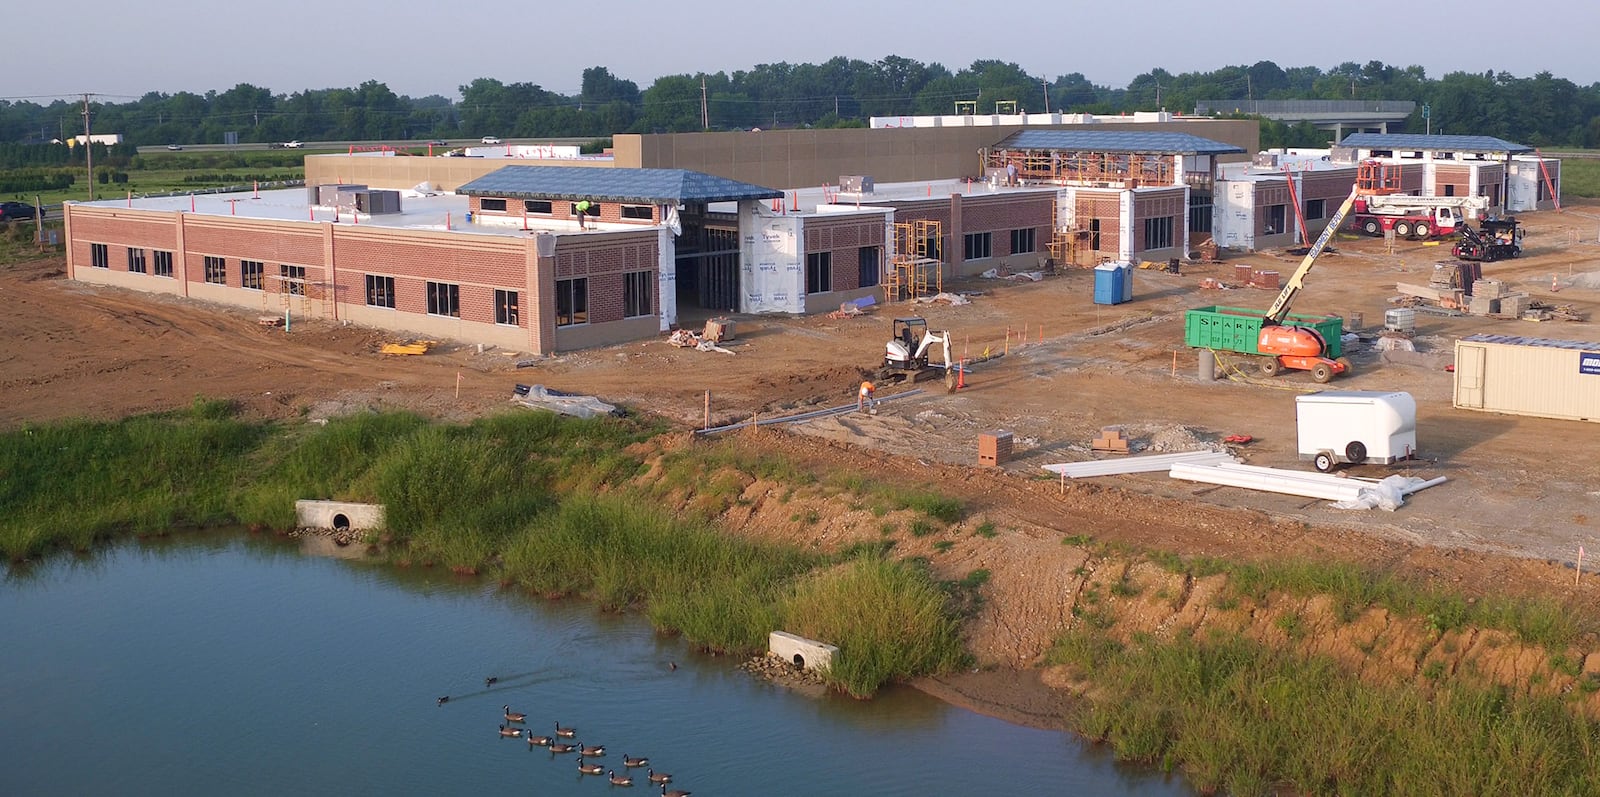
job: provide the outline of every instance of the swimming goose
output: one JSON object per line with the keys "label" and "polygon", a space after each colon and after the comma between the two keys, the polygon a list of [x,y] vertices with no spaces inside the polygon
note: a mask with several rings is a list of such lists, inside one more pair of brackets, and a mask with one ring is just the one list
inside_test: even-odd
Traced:
{"label": "swimming goose", "polygon": [[688,797],[691,793],[690,791],[680,790],[668,790],[666,784],[662,784],[662,789],[661,794],[665,797]]}
{"label": "swimming goose", "polygon": [[502,723],[499,727],[499,735],[502,737],[519,737],[522,733],[521,729],[509,728]]}
{"label": "swimming goose", "polygon": [[491,677],[486,677],[484,682],[486,688],[492,687],[496,683],[500,680],[496,677]]}
{"label": "swimming goose", "polygon": [[605,755],[605,749],[604,745],[594,746],[582,746],[580,742],[580,750],[582,755],[590,757],[599,757]]}
{"label": "swimming goose", "polygon": [[652,768],[647,771],[648,780],[652,783],[657,784],[663,784],[671,782],[672,776],[667,773],[655,773]]}
{"label": "swimming goose", "polygon": [[603,766],[598,764],[585,764],[583,758],[579,757],[577,762],[579,771],[584,774],[593,775],[603,774],[605,770]]}
{"label": "swimming goose", "polygon": [[504,717],[507,722],[512,722],[519,723],[525,721],[527,715],[524,713],[510,711],[509,705],[503,706]]}
{"label": "swimming goose", "polygon": [[557,721],[555,729],[555,735],[559,737],[568,738],[575,737],[576,729],[573,727],[562,727]]}
{"label": "swimming goose", "polygon": [[637,767],[646,767],[649,763],[648,757],[630,757],[624,754],[623,759],[623,765],[630,768]]}
{"label": "swimming goose", "polygon": [[446,703],[450,700],[449,696],[442,696],[437,699],[437,705],[442,707]]}
{"label": "swimming goose", "polygon": [[554,741],[552,737],[546,736],[536,736],[529,733],[526,738],[530,747],[538,746],[549,747]]}
{"label": "swimming goose", "polygon": [[548,746],[552,753],[569,753],[575,751],[576,747],[572,744],[560,743],[552,743]]}
{"label": "swimming goose", "polygon": [[608,770],[607,773],[609,781],[613,786],[632,786],[634,782],[632,776],[617,776],[613,770]]}

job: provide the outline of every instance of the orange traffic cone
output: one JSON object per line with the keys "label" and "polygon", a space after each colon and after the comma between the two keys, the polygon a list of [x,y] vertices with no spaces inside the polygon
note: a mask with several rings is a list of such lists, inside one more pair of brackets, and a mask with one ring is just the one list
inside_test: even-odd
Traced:
{"label": "orange traffic cone", "polygon": [[1559,292],[1560,288],[1556,274],[1552,274],[1551,293]]}

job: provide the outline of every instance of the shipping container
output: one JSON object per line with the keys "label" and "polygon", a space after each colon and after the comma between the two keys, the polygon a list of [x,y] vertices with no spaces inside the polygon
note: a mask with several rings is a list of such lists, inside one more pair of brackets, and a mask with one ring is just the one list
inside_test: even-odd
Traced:
{"label": "shipping container", "polygon": [[1516,336],[1479,334],[1457,340],[1454,374],[1453,404],[1456,408],[1561,419],[1600,421],[1600,342],[1557,340]]}
{"label": "shipping container", "polygon": [[[1260,355],[1259,336],[1264,320],[1265,310],[1218,306],[1189,309],[1185,316],[1185,344],[1192,347]],[[1309,327],[1315,329],[1327,342],[1327,358],[1336,359],[1342,356],[1343,318],[1336,316],[1289,314],[1284,323],[1288,326]]]}

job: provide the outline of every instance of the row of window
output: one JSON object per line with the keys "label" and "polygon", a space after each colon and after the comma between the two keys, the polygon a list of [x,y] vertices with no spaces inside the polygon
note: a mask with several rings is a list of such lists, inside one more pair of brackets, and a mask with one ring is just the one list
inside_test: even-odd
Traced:
{"label": "row of window", "polygon": [[[653,208],[648,205],[620,205],[620,218],[647,221],[653,219]],[[554,215],[554,203],[550,200],[524,200],[522,211],[530,215]],[[509,206],[508,200],[499,198],[480,198],[480,210],[488,212],[506,212]],[[598,218],[601,214],[601,203],[591,201],[584,215]],[[569,203],[568,216],[578,216],[577,203]]]}
{"label": "row of window", "polygon": [[[570,326],[589,323],[587,278],[556,280],[555,290],[556,294],[557,326]],[[629,318],[653,315],[653,272],[640,271],[623,274],[624,317]],[[456,284],[426,281],[427,314],[460,318],[460,286]],[[394,309],[396,305],[395,277],[366,274],[366,305]],[[494,289],[495,324],[518,325],[520,321],[520,301],[518,291]]]}
{"label": "row of window", "polygon": [[[153,249],[150,253],[154,271],[147,271],[146,251],[141,248],[128,248],[127,253],[127,270],[131,273],[150,273],[159,277],[173,277],[173,252]],[[91,267],[109,269],[109,252],[107,244],[90,244]]]}

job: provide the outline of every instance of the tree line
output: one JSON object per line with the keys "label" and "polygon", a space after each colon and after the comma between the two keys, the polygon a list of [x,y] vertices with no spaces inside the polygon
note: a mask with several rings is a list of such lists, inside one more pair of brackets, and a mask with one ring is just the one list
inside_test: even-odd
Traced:
{"label": "tree line", "polygon": [[[1502,72],[1452,72],[1432,80],[1421,67],[1347,62],[1326,70],[1311,66],[1282,68],[1272,62],[1176,74],[1157,68],[1137,76],[1124,88],[1096,85],[1077,72],[1049,79],[1030,75],[1016,63],[982,59],[954,72],[941,64],[891,56],[873,62],[837,57],[820,64],[760,64],[746,71],[661,76],[644,89],[598,65],[584,70],[576,96],[548,90],[535,83],[479,78],[459,87],[460,98],[400,96],[373,79],[353,88],[309,89],[283,95],[244,82],[223,92],[150,93],[129,102],[91,102],[93,129],[120,134],[133,145],[219,143],[232,131],[243,142],[456,138],[489,135],[512,137],[603,137],[622,132],[650,133],[763,128],[865,126],[869,117],[955,113],[959,102],[986,114],[1001,110],[1111,114],[1159,110],[1192,114],[1197,101],[1321,99],[1410,100],[1418,104],[1402,131],[1466,134],[1488,135],[1535,146],[1600,147],[1600,84],[1581,86],[1545,71],[1525,79]],[[0,142],[28,143],[68,137],[82,132],[81,102],[63,98],[54,102],[0,101]],[[1317,146],[1328,144],[1326,134],[1305,125],[1293,127],[1262,120],[1262,146]],[[1424,121],[1421,106],[1429,105],[1432,119]]]}

